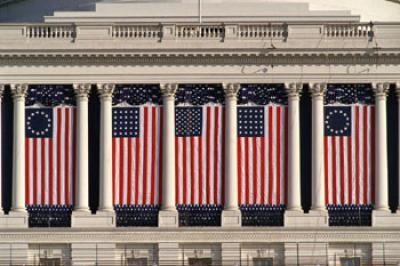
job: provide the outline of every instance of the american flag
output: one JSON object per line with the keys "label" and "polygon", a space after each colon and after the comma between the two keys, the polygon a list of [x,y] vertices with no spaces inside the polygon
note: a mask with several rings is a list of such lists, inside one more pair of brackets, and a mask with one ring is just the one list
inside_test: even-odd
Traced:
{"label": "american flag", "polygon": [[239,205],[245,205],[260,204],[264,205],[281,204],[285,204],[287,197],[287,106],[282,104],[268,103],[267,105],[259,106],[239,106],[237,111],[238,117],[238,175]]}
{"label": "american flag", "polygon": [[113,107],[112,116],[113,135],[112,154],[113,167],[112,167],[114,199],[114,205],[156,205],[160,203],[161,180],[162,146],[161,142],[162,138],[161,134],[162,124],[162,108],[158,105],[147,103],[145,104],[133,107],[127,104]]}
{"label": "american flag", "polygon": [[325,149],[324,159],[325,161],[325,198],[326,204],[342,205],[349,204],[372,204],[374,201],[374,173],[375,161],[374,134],[375,114],[372,91],[368,88],[360,87],[335,85],[328,88],[328,103],[325,107],[324,119],[325,131],[324,143]]}
{"label": "american flag", "polygon": [[176,153],[176,201],[178,205],[211,204],[223,204],[223,185],[224,179],[223,175],[224,167],[223,157],[224,149],[224,109],[222,104],[208,103],[200,106],[190,106],[176,107],[175,114],[176,139],[175,137]]}
{"label": "american flag", "polygon": [[75,180],[76,128],[76,111],[74,106],[40,107],[30,106],[25,109],[25,122],[26,132],[25,136],[26,192],[26,205],[72,205],[74,201]]}

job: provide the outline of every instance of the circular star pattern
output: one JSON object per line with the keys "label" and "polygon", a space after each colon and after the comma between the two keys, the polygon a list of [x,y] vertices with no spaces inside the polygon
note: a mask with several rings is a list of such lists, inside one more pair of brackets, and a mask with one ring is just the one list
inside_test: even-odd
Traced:
{"label": "circular star pattern", "polygon": [[344,135],[348,133],[350,129],[351,124],[349,112],[346,112],[346,110],[338,108],[329,108],[331,109],[327,109],[327,111],[325,115],[325,126],[326,132],[330,135]]}
{"label": "circular star pattern", "polygon": [[28,131],[33,135],[38,137],[47,135],[50,131],[51,129],[51,118],[49,114],[43,110],[37,110],[35,111],[30,113],[28,117],[27,118],[26,126]]}

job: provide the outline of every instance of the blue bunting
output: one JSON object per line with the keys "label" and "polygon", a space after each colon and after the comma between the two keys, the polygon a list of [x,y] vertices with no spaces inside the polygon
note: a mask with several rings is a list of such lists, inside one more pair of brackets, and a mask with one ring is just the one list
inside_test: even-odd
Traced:
{"label": "blue bunting", "polygon": [[242,84],[242,87],[239,92],[238,104],[245,104],[252,103],[258,105],[266,105],[272,103],[274,104],[287,105],[287,94],[284,88],[284,84]]}
{"label": "blue bunting", "polygon": [[72,85],[30,85],[28,89],[27,95],[25,103],[26,106],[31,106],[35,104],[40,104],[44,106],[51,107],[62,105],[67,105],[72,106],[76,105],[75,96],[74,91]]}
{"label": "blue bunting", "polygon": [[224,92],[221,84],[206,84],[188,85],[184,85],[180,85],[176,93],[176,98],[175,103],[176,105],[185,103],[190,104],[195,106],[204,105],[208,103],[224,104]]}
{"label": "blue bunting", "polygon": [[370,84],[329,84],[327,90],[325,98],[325,105],[333,104],[337,103],[344,104],[364,104],[371,105],[375,103],[374,93]]}
{"label": "blue bunting", "polygon": [[147,84],[143,85],[137,84],[132,85],[117,85],[114,91],[113,96],[113,105],[116,105],[125,102],[131,105],[142,105],[147,103],[151,103],[155,104],[160,105],[162,104],[162,100],[161,93],[159,85],[155,85]]}

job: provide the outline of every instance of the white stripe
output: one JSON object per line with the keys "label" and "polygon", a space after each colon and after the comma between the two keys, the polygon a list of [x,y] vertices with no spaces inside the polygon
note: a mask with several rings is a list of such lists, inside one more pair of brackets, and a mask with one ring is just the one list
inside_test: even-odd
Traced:
{"label": "white stripe", "polygon": [[269,191],[269,149],[270,142],[268,141],[269,139],[269,106],[265,106],[264,111],[264,121],[265,119],[264,128],[264,139],[265,137],[264,146],[264,167],[265,171],[264,183],[264,187],[265,193],[264,191],[265,198],[263,204],[269,204],[269,196],[271,193],[271,191]]}
{"label": "white stripe", "polygon": [[120,203],[119,194],[120,196],[119,192],[120,184],[119,186],[120,174],[120,163],[119,165],[120,159],[120,142],[118,137],[115,142],[115,204],[119,205]]}
{"label": "white stripe", "polygon": [[70,167],[69,174],[69,198],[69,202],[66,204],[71,205],[73,204],[73,184],[72,186],[74,174],[73,171],[73,134],[74,126],[73,128],[74,109],[73,107],[69,107],[70,113],[70,117],[69,124],[70,122],[69,129],[70,133],[69,138],[69,169]]}
{"label": "white stripe", "polygon": [[256,161],[256,158],[253,158],[253,137],[249,137],[248,139],[247,137],[248,154],[247,153],[248,159],[248,164],[249,178],[248,182],[249,200],[249,204],[253,204],[254,202],[253,197],[254,199],[254,188],[253,179],[254,175],[253,170],[253,164],[255,159]]}
{"label": "white stripe", "polygon": [[193,137],[194,141],[194,191],[191,193],[194,193],[194,204],[199,204],[199,137]]}
{"label": "white stripe", "polygon": [[222,123],[223,123],[223,114],[224,116],[223,108],[222,106],[218,106],[214,108],[218,108],[219,112],[218,123],[218,143],[217,148],[218,156],[217,161],[218,159],[218,163],[217,184],[218,190],[217,192],[218,198],[216,203],[221,205],[222,201],[222,174],[224,170],[222,168],[222,160],[225,158],[222,158],[223,142],[223,135],[222,137],[223,130],[222,130],[224,126]]}
{"label": "white stripe", "polygon": [[246,202],[246,191],[245,186],[246,188],[245,177],[245,157],[246,159],[245,147],[244,142],[246,141],[246,137],[240,137],[241,153],[241,178],[242,176],[241,183],[242,190],[241,192],[242,196],[242,200],[241,204],[245,204]]}
{"label": "white stripe", "polygon": [[371,170],[372,172],[371,166],[372,162],[371,158],[372,158],[371,152],[371,148],[373,144],[373,142],[371,139],[371,108],[369,105],[367,108],[367,124],[363,126],[367,127],[367,161],[368,159],[367,166],[368,175],[367,178],[367,202],[364,202],[364,204],[368,204],[372,202],[371,197],[371,177],[372,175]]}
{"label": "white stripe", "polygon": [[285,171],[285,144],[285,110],[286,110],[284,106],[279,106],[278,109],[279,107],[281,111],[280,132],[280,143],[281,147],[280,156],[280,178],[280,203],[283,204],[285,195],[284,185],[285,179],[284,181]]}
{"label": "white stripe", "polygon": [[261,137],[256,137],[256,141],[257,155],[256,159],[257,163],[257,182],[256,186],[257,194],[257,198],[255,199],[255,203],[257,204],[261,204],[261,179],[265,177],[262,177],[261,174],[261,148],[262,150],[261,143]]}
{"label": "white stripe", "polygon": [[356,143],[355,138],[355,127],[356,123],[355,110],[355,106],[353,105],[351,109],[351,114],[352,112],[351,119],[351,124],[352,128],[351,132],[352,146],[351,158],[352,176],[352,202],[350,203],[355,204],[356,202],[356,188],[355,190],[356,184],[356,169],[355,165],[357,161],[356,158],[356,151],[355,153],[356,148],[355,143]]}
{"label": "white stripe", "polygon": [[276,204],[277,202],[277,192],[276,188],[277,182],[277,167],[276,169],[277,161],[277,145],[276,147],[277,141],[277,130],[276,132],[277,124],[277,117],[276,106],[272,106],[273,110],[273,115],[272,128],[275,130],[272,130],[273,134],[272,145],[272,154],[273,154],[272,158],[272,162],[273,168],[272,166],[273,172],[273,195],[272,204]]}
{"label": "white stripe", "polygon": [[55,205],[59,204],[57,201],[58,192],[57,194],[58,183],[57,176],[58,176],[57,167],[57,127],[58,119],[57,112],[57,108],[53,108],[53,130],[52,134],[53,138],[52,144],[53,150],[53,163],[52,167],[53,171],[53,185],[51,189],[53,190],[53,204]]}
{"label": "white stripe", "polygon": [[65,109],[61,108],[60,109],[62,110],[61,121],[61,139],[60,152],[61,156],[60,160],[61,164],[61,184],[58,185],[60,185],[61,197],[61,203],[59,204],[65,204],[66,200],[65,193],[65,163],[64,165],[65,159],[65,148],[66,150],[65,143],[65,138],[66,140],[65,131],[66,127],[65,126],[65,119],[66,121],[65,114]]}
{"label": "white stripe", "polygon": [[333,196],[334,198],[333,191],[333,168],[332,149],[332,141],[333,137],[327,137],[327,151],[328,159],[327,157],[328,167],[328,199],[329,203],[333,203]]}
{"label": "white stripe", "polygon": [[136,158],[136,148],[137,150],[136,143],[136,138],[132,138],[131,145],[132,154],[131,159],[131,176],[127,177],[131,179],[131,188],[129,188],[131,191],[131,201],[128,203],[130,204],[135,205],[138,203],[135,201],[136,191],[136,183],[135,181],[137,177],[136,176],[137,162],[135,158]]}
{"label": "white stripe", "polygon": [[152,182],[151,178],[152,162],[152,150],[151,148],[153,136],[152,135],[152,119],[153,110],[152,106],[146,106],[146,107],[148,111],[147,130],[147,147],[144,148],[147,150],[147,156],[146,160],[147,166],[146,165],[147,170],[146,174],[147,174],[146,180],[147,184],[146,189],[146,198],[145,204],[150,204],[151,200],[151,190]]}
{"label": "white stripe", "polygon": [[154,200],[154,204],[159,204],[159,187],[160,175],[159,171],[160,157],[160,106],[157,106],[156,111],[156,138],[154,150],[155,154],[155,178],[154,191],[155,195]]}
{"label": "white stripe", "polygon": [[178,166],[179,172],[178,170],[179,186],[179,204],[184,204],[183,191],[184,190],[183,183],[184,185],[183,178],[184,175],[183,170],[183,145],[184,145],[182,137],[178,137]]}
{"label": "white stripe", "polygon": [[49,204],[49,179],[51,178],[49,175],[49,139],[47,138],[43,141],[45,141],[45,170],[44,168],[45,174],[45,200],[44,204]]}
{"label": "white stripe", "polygon": [[41,138],[37,138],[37,140],[36,145],[37,143],[36,150],[36,177],[37,195],[36,200],[38,205],[43,205],[43,203],[41,201],[41,194],[43,193],[41,188],[42,170],[42,162],[41,164],[42,154],[41,143],[43,139]]}
{"label": "white stripe", "polygon": [[141,105],[139,115],[140,119],[139,134],[140,138],[139,153],[139,174],[138,179],[139,177],[138,184],[139,188],[138,189],[138,194],[139,192],[138,199],[138,204],[140,205],[144,204],[143,199],[143,193],[145,193],[143,190],[144,179],[143,172],[143,165],[144,157],[143,159],[144,154],[143,152],[144,146],[143,141],[144,143],[144,107],[142,106]]}
{"label": "white stripe", "polygon": [[359,137],[360,141],[359,142],[359,157],[360,173],[359,177],[360,183],[359,181],[360,191],[360,204],[364,204],[364,181],[363,183],[365,169],[364,168],[364,155],[363,157],[364,151],[363,147],[364,131],[364,126],[363,124],[364,114],[362,106],[359,106],[359,115],[360,113],[359,120]]}
{"label": "white stripe", "polygon": [[341,192],[341,170],[340,151],[340,142],[339,137],[334,137],[335,139],[335,150],[336,152],[334,156],[336,157],[336,185],[335,183],[336,189],[336,196],[335,194],[337,204],[341,204],[341,196],[340,198]]}
{"label": "white stripe", "polygon": [[349,183],[348,171],[349,163],[350,163],[348,159],[348,150],[347,141],[348,137],[343,137],[343,153],[344,163],[343,167],[344,171],[344,185],[343,183],[344,191],[344,200],[343,204],[350,204],[348,190],[348,181]]}
{"label": "white stripe", "polygon": [[192,193],[191,188],[191,148],[190,143],[191,137],[185,137],[187,138],[183,138],[186,140],[184,144],[182,144],[186,146],[186,189],[186,198],[184,204],[190,204],[191,196]]}
{"label": "white stripe", "polygon": [[204,106],[202,109],[203,118],[202,133],[202,184],[201,190],[202,196],[202,200],[201,204],[206,204],[207,202],[207,195],[206,193],[207,189],[206,185],[207,169],[206,167],[207,163],[207,136],[206,138],[207,130],[207,106]]}
{"label": "white stripe", "polygon": [[122,161],[123,173],[122,178],[123,182],[122,187],[122,204],[126,204],[127,202],[127,197],[128,177],[128,142],[129,142],[128,138],[124,137],[125,138],[121,138],[123,142],[122,146],[123,156]]}
{"label": "white stripe", "polygon": [[214,137],[215,131],[215,112],[214,108],[210,108],[210,132],[210,136],[208,136],[210,139],[210,178],[209,182],[210,184],[210,192],[209,190],[210,198],[210,204],[214,204],[215,203],[214,194],[214,180],[215,176],[214,169],[214,154],[213,150],[215,147],[215,141]]}
{"label": "white stripe", "polygon": [[32,204],[33,202],[33,165],[33,138],[29,138],[29,175],[29,185],[30,189],[29,194],[29,204]]}

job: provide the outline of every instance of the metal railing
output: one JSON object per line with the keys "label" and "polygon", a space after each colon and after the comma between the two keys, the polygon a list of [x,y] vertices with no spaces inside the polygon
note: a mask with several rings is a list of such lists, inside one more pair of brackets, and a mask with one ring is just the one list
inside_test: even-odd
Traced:
{"label": "metal railing", "polygon": [[[183,244],[173,243],[177,248],[164,247],[164,243],[157,244],[153,243],[126,243],[122,244],[116,243],[83,243],[61,244],[4,244],[0,243],[0,265],[115,265],[147,265],[151,266],[172,265],[210,265],[241,266],[264,265],[317,265],[321,266],[360,265],[400,265],[400,242],[372,243],[339,243],[303,242],[301,243],[244,243],[240,244],[230,243],[197,243]],[[171,246],[171,242],[166,245]]]}

